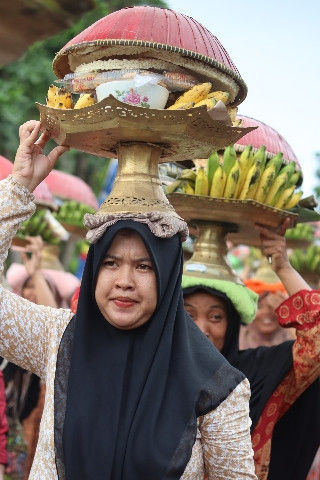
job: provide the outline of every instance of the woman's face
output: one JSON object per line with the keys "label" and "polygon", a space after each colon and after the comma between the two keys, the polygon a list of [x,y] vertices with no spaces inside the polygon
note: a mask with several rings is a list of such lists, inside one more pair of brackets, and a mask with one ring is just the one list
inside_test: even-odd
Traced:
{"label": "woman's face", "polygon": [[157,302],[157,293],[156,278],[150,257],[143,241],[137,233],[133,232],[126,234],[120,232],[115,237],[102,263],[98,274],[95,292],[95,299],[100,310],[105,319],[113,326],[120,329],[127,330],[136,328],[147,322],[155,310]]}
{"label": "woman's face", "polygon": [[215,346],[220,352],[222,349],[224,344],[228,321],[227,318],[226,308],[223,300],[217,297],[201,291],[185,296],[184,301],[185,308],[188,313],[196,324]]}
{"label": "woman's face", "polygon": [[258,301],[258,309],[253,323],[256,329],[263,335],[270,335],[274,333],[281,328],[278,322],[277,316],[275,312],[275,308],[286,298],[284,294],[275,294],[269,293]]}
{"label": "woman's face", "polygon": [[24,285],[22,292],[22,297],[32,302],[37,304],[38,302],[35,286],[33,281],[32,278],[29,278]]}

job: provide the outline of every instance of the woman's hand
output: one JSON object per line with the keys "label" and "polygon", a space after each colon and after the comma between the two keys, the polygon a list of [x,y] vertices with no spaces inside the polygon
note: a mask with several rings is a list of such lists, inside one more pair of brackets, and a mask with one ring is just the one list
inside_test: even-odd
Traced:
{"label": "woman's hand", "polygon": [[282,270],[290,270],[293,268],[290,263],[288,257],[286,247],[286,241],[284,236],[287,229],[290,224],[290,219],[287,218],[276,230],[258,225],[257,223],[254,228],[259,232],[262,245],[262,250],[263,254],[271,259],[271,264],[274,271],[278,274]]}
{"label": "woman's hand", "polygon": [[59,146],[55,147],[47,156],[42,153],[43,149],[50,139],[50,135],[47,131],[38,138],[40,130],[40,121],[31,120],[21,125],[19,130],[20,144],[16,154],[12,174],[14,178],[31,192],[45,179],[52,169],[60,156],[69,149],[69,147]]}
{"label": "woman's hand", "polygon": [[29,276],[33,276],[40,271],[41,267],[41,254],[43,247],[43,242],[41,236],[31,237],[25,237],[30,242],[26,247],[26,251],[31,253],[30,259],[27,254],[23,252],[21,255],[22,257],[23,263],[26,269]]}
{"label": "woman's hand", "polygon": [[255,228],[260,234],[262,245],[262,251],[267,257],[271,258],[273,269],[280,279],[289,295],[292,295],[301,290],[305,289],[310,290],[309,286],[295,269],[291,265],[287,255],[286,246],[286,241],[284,237],[286,230],[290,225],[290,220],[288,217],[276,231],[256,224]]}

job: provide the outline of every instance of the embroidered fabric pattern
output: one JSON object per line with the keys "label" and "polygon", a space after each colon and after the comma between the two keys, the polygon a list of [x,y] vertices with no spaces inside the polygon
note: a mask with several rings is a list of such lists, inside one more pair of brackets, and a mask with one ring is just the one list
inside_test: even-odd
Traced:
{"label": "embroidered fabric pattern", "polygon": [[266,405],[257,425],[252,433],[252,441],[257,477],[261,480],[267,480],[271,450],[271,440],[275,424],[287,411],[295,401],[314,381],[320,374],[320,338],[319,334],[320,326],[320,292],[303,290],[285,300],[277,309],[280,324],[284,327],[295,327],[297,331],[297,339],[293,347],[293,368],[286,376],[270,398]]}
{"label": "embroidered fabric pattern", "polygon": [[84,222],[85,227],[88,228],[87,239],[90,243],[94,243],[101,237],[108,227],[120,220],[129,219],[142,223],[147,224],[152,233],[156,236],[162,238],[167,238],[171,237],[177,233],[180,233],[183,241],[187,238],[189,231],[186,223],[182,218],[172,215],[169,213],[153,211],[153,212],[142,214],[133,214],[129,213],[125,214],[96,215],[87,214],[85,215]]}

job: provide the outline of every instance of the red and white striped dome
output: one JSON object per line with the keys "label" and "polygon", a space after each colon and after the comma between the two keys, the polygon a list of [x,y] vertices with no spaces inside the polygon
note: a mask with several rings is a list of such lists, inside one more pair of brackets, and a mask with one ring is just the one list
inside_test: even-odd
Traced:
{"label": "red and white striped dome", "polygon": [[[186,15],[162,8],[146,6],[123,8],[100,19],[71,40],[59,51],[54,60],[53,67],[57,76],[62,77],[72,71],[69,60],[69,56],[84,55],[84,63],[91,62],[87,59],[94,50],[100,54],[95,60],[110,57],[108,50],[112,51],[113,56],[119,55],[128,57],[137,53],[130,52],[131,47],[143,48],[147,55],[152,58],[152,51],[159,50],[165,51],[168,59],[174,54],[178,54],[186,58],[196,60],[220,72],[230,79],[236,82],[239,91],[235,103],[240,103],[246,96],[247,88],[230,56],[217,38],[197,21]],[[113,53],[118,45],[117,54]]]}
{"label": "red and white striped dome", "polygon": [[242,126],[247,127],[258,127],[244,136],[237,142],[236,147],[241,147],[237,150],[241,150],[248,145],[252,145],[254,149],[259,149],[261,145],[266,145],[266,151],[269,158],[279,152],[283,152],[283,158],[286,163],[294,161],[297,165],[298,169],[301,169],[299,162],[294,152],[291,147],[282,135],[281,135],[274,129],[261,121],[245,116],[240,115],[237,117],[243,120]]}

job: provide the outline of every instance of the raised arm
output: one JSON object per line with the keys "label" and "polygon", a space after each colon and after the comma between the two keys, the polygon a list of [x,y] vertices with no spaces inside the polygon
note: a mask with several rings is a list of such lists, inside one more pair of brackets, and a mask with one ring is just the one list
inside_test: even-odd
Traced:
{"label": "raised arm", "polygon": [[[71,312],[64,310],[59,310],[34,304],[0,287],[0,355],[12,362],[35,373],[40,376],[44,376],[48,356],[49,340],[51,335],[59,335],[70,318]],[[3,266],[12,238],[16,233],[21,222],[29,217],[35,209],[31,192],[45,177],[53,167],[56,160],[66,148],[56,147],[47,158],[42,153],[42,148],[49,138],[43,134],[37,143],[36,139],[39,131],[39,122],[32,121],[20,127],[20,146],[18,150],[12,175],[6,179],[0,182],[0,270],[3,271]]]}
{"label": "raised arm", "polygon": [[310,286],[305,281],[301,276],[292,266],[288,258],[286,247],[286,240],[284,236],[289,223],[288,219],[286,219],[276,232],[271,229],[265,228],[258,225],[254,226],[260,234],[262,245],[262,250],[265,255],[271,259],[271,266],[283,284],[289,296],[293,295],[301,290],[311,290]]}

